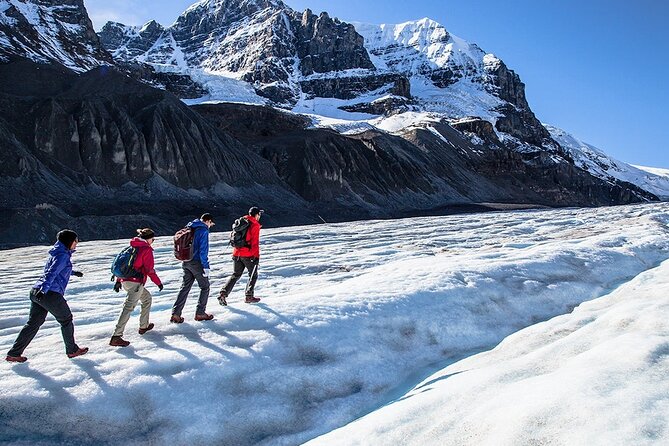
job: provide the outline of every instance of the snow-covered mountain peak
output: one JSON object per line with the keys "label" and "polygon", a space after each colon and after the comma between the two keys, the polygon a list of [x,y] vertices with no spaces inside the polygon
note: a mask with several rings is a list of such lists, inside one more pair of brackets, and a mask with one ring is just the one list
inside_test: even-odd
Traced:
{"label": "snow-covered mountain peak", "polygon": [[110,55],[104,51],[95,32],[82,0],[1,0],[0,5],[0,60],[13,56],[21,56],[41,63],[55,61],[79,72],[104,64],[111,64],[112,60]]}

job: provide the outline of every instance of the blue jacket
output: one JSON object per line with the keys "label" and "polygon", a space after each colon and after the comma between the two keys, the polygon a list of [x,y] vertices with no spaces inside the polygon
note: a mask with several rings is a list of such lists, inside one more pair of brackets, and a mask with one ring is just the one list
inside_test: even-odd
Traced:
{"label": "blue jacket", "polygon": [[193,261],[199,261],[204,269],[209,269],[208,250],[209,252],[209,229],[205,223],[199,219],[195,219],[195,220],[187,224],[187,227],[195,229],[194,238],[192,247],[193,251]]}
{"label": "blue jacket", "polygon": [[35,284],[33,288],[39,289],[46,294],[47,292],[52,291],[59,294],[64,295],[67,286],[72,272],[71,256],[74,250],[69,250],[65,245],[58,241],[49,251],[50,256],[44,268],[44,271],[39,279]]}

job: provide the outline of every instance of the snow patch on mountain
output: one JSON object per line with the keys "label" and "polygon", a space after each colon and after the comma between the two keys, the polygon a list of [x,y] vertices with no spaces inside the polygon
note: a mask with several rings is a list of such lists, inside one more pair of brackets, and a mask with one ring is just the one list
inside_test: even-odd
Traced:
{"label": "snow patch on mountain", "polygon": [[83,6],[44,3],[20,0],[1,0],[0,5],[0,57],[6,60],[8,56],[22,56],[41,63],[53,61],[60,63],[77,72],[82,72],[103,64],[110,64],[112,59],[100,46],[90,21]]}
{"label": "snow patch on mountain", "polygon": [[602,179],[609,180],[614,179],[634,184],[647,191],[663,199],[669,199],[669,176],[655,172],[648,168],[640,168],[617,160],[607,155],[600,149],[581,140],[561,129],[544,123],[545,128],[550,132],[552,138],[556,140],[571,156],[577,166]]}

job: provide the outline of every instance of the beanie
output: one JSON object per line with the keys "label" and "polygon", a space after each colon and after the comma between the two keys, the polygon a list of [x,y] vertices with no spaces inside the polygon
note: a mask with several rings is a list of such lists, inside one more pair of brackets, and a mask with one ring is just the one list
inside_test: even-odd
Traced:
{"label": "beanie", "polygon": [[154,231],[150,228],[145,228],[141,229],[137,229],[137,233],[139,238],[146,240],[151,239],[155,237],[155,235]]}
{"label": "beanie", "polygon": [[71,247],[73,242],[78,239],[77,233],[68,229],[64,229],[57,233],[57,240],[67,247],[69,250]]}
{"label": "beanie", "polygon": [[255,206],[254,206],[250,208],[248,214],[253,217],[254,217],[259,214],[263,214],[264,212],[264,211]]}

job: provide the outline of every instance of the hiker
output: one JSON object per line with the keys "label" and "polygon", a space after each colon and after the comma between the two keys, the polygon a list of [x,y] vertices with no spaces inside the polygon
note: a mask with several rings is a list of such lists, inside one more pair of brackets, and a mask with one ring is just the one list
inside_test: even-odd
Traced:
{"label": "hiker", "polygon": [[21,355],[33,339],[50,312],[61,325],[61,330],[67,356],[73,358],[86,354],[90,350],[86,347],[80,348],[76,343],[74,337],[74,327],[72,313],[64,297],[65,291],[71,276],[83,277],[83,273],[76,271],[72,271],[71,256],[75,251],[78,241],[78,236],[73,230],[65,229],[57,233],[57,241],[49,251],[49,256],[40,279],[34,285],[30,293],[31,306],[28,321],[19,334],[11,349],[7,354],[6,361],[23,363],[28,359]]}
{"label": "hiker", "polygon": [[254,206],[249,209],[248,215],[241,217],[247,220],[250,224],[246,231],[245,246],[239,247],[234,247],[232,254],[233,264],[233,273],[229,278],[227,282],[220,292],[218,299],[221,305],[227,306],[227,298],[238,280],[242,275],[245,268],[248,272],[249,278],[245,291],[245,302],[250,304],[259,302],[261,300],[254,296],[254,290],[258,275],[258,268],[260,255],[259,244],[260,232],[261,226],[259,221],[264,211]]}
{"label": "hiker", "polygon": [[136,273],[135,277],[117,278],[114,290],[118,292],[121,287],[128,293],[125,302],[109,344],[110,346],[125,347],[131,343],[123,338],[124,330],[127,323],[138,302],[141,302],[141,309],[138,332],[141,336],[154,328],[154,324],[149,322],[149,317],[152,301],[152,296],[145,286],[148,277],[162,292],[163,285],[154,268],[154,258],[152,245],[155,239],[155,233],[151,228],[137,229],[137,236],[130,241],[130,246],[136,249],[136,256],[132,266]]}
{"label": "hiker", "polygon": [[181,314],[194,281],[197,281],[200,291],[199,299],[195,316],[195,321],[205,321],[212,320],[214,316],[206,313],[206,307],[209,295],[210,287],[209,275],[210,273],[210,268],[208,256],[209,246],[209,231],[211,227],[215,225],[211,214],[205,213],[200,218],[188,223],[187,227],[194,231],[192,249],[192,259],[188,261],[184,261],[182,265],[183,273],[183,279],[181,287],[172,309],[171,323],[183,323],[184,319]]}

